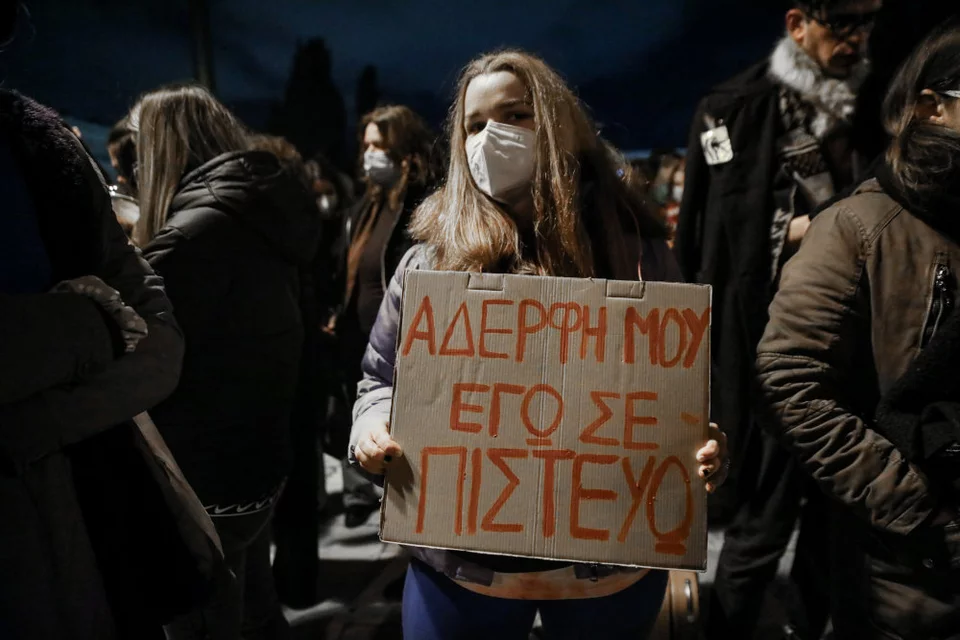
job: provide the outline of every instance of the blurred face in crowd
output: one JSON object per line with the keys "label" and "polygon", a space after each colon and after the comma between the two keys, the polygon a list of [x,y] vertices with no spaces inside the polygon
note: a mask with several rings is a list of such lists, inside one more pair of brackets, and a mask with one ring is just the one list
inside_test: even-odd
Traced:
{"label": "blurred face in crowd", "polygon": [[381,129],[376,123],[370,122],[364,130],[363,144],[364,150],[363,166],[365,175],[374,183],[384,188],[389,188],[396,184],[400,177],[403,170],[407,165],[407,158],[400,163],[395,160],[395,155]]}
{"label": "blurred face in crowd", "polygon": [[916,117],[921,120],[927,121],[934,124],[947,127],[960,133],[960,86],[956,91],[952,91],[948,94],[938,93],[932,90],[928,89],[922,91],[919,102],[915,110]]}
{"label": "blurred face in crowd", "polygon": [[882,0],[849,0],[824,10],[809,13],[799,9],[793,9],[786,14],[787,30],[793,39],[823,70],[826,75],[837,78],[847,78],[865,54],[867,41],[876,15],[882,5]]}
{"label": "blurred face in crowd", "polygon": [[327,216],[331,215],[336,212],[339,205],[338,193],[333,182],[324,175],[315,161],[307,162],[307,172],[310,179],[310,183],[312,191],[316,200],[317,206],[321,213]]}
{"label": "blurred face in crowd", "polygon": [[386,147],[384,138],[378,126],[374,122],[367,125],[364,134],[363,143],[365,151],[375,151],[390,152]]}
{"label": "blurred face in crowd", "polygon": [[673,201],[678,203],[682,201],[683,193],[685,182],[685,159],[683,159],[673,175],[671,197]]}

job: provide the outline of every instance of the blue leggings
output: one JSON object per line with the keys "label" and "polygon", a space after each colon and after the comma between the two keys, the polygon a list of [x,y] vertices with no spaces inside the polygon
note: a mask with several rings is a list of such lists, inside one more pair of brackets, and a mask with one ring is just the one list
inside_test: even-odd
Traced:
{"label": "blue leggings", "polygon": [[458,585],[454,581],[417,560],[413,560],[408,570],[405,583],[402,609],[404,637],[413,640],[527,640],[539,609],[546,637],[553,640],[596,639],[644,639],[651,630],[660,609],[667,582],[667,571],[653,571],[631,587],[607,597],[576,600],[532,601],[495,598],[475,593]]}

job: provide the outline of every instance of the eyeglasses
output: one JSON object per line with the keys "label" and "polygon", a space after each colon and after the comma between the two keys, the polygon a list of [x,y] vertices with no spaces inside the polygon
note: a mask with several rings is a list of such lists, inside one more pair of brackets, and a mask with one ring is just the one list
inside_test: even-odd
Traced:
{"label": "eyeglasses", "polygon": [[826,14],[819,16],[809,16],[815,21],[819,23],[828,29],[836,36],[841,39],[849,37],[858,31],[872,29],[879,11],[864,13],[848,13]]}

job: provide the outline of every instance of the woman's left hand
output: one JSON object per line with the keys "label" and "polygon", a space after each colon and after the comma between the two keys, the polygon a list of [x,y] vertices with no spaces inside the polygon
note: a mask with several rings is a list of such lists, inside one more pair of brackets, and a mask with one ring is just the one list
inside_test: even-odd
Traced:
{"label": "woman's left hand", "polygon": [[711,423],[709,429],[709,441],[697,452],[697,460],[700,464],[698,475],[706,481],[706,488],[708,493],[713,493],[727,478],[730,466],[730,461],[728,456],[726,436],[715,423]]}

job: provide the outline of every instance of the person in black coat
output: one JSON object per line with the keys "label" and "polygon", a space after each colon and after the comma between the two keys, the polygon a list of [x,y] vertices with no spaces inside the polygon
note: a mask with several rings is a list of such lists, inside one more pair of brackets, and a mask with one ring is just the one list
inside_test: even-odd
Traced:
{"label": "person in black coat", "polygon": [[[415,208],[430,194],[437,183],[440,169],[435,147],[436,137],[417,114],[405,106],[384,106],[366,115],[360,122],[360,162],[366,186],[365,196],[345,214],[345,224],[336,289],[342,294],[342,304],[327,326],[330,332],[335,333],[344,367],[343,380],[345,406],[349,409],[356,395],[356,386],[362,377],[360,366],[372,328],[389,282],[402,258],[413,244],[407,230]],[[346,442],[350,427],[350,418],[344,415],[345,421],[333,429],[340,438],[335,447],[343,451],[344,501],[347,527],[362,525],[371,513],[379,508],[379,490],[346,461]]]}
{"label": "person in black coat", "polygon": [[[325,241],[326,221],[315,199],[309,201],[316,209],[309,214],[320,219],[322,241],[312,264],[300,269],[300,303],[304,336],[297,396],[291,418],[291,443],[293,451],[293,461],[283,494],[276,507],[273,523],[273,540],[275,548],[273,572],[278,595],[282,603],[295,609],[305,609],[317,603],[319,565],[318,546],[322,466],[319,446],[324,379],[323,372],[329,368],[330,355],[323,352],[320,344],[321,326],[321,310],[324,304],[325,282],[331,278],[330,269],[318,268],[317,263],[331,254],[321,254]],[[250,140],[250,149],[269,152],[279,159],[282,170],[301,183],[308,192],[313,193],[313,182],[298,151],[284,138],[266,135],[253,135]]]}
{"label": "person in black coat", "polygon": [[101,175],[79,141],[54,112],[16,93],[1,90],[0,99],[0,219],[3,229],[0,239],[0,638],[15,640],[96,640],[162,638],[162,624],[204,602],[221,559],[212,525],[147,420],[140,429],[130,420],[165,399],[177,384],[185,344],[160,280],[128,243],[111,210],[110,199]]}
{"label": "person in black coat", "polygon": [[727,488],[711,506],[720,521],[730,520],[710,609],[709,633],[717,637],[749,637],[756,623],[764,595],[796,525],[804,496],[815,525],[803,527],[793,576],[802,590],[803,610],[795,614],[797,623],[815,637],[825,624],[827,612],[816,558],[823,543],[817,493],[789,455],[757,426],[753,408],[756,348],[768,320],[767,308],[775,291],[782,265],[798,247],[814,210],[857,179],[864,162],[854,150],[851,123],[858,91],[869,67],[860,59],[880,0],[798,0],[786,15],[787,32],[768,58],[714,89],[698,106],[689,141],[684,194],[679,216],[676,249],[685,280],[713,285],[712,345],[713,368],[712,419],[729,433],[734,464]]}
{"label": "person in black coat", "polygon": [[290,633],[279,606],[270,568],[270,520],[291,468],[291,416],[296,402],[304,339],[300,271],[311,263],[318,242],[319,216],[305,185],[282,167],[277,157],[265,151],[248,151],[249,136],[233,115],[202,87],[186,85],[164,88],[144,95],[131,112],[131,123],[137,134],[141,215],[133,234],[148,261],[164,279],[188,344],[180,384],[173,395],[154,409],[153,418],[217,527],[227,560],[238,579],[239,589],[226,589],[209,608],[175,623],[169,630],[173,638],[216,637],[281,638]]}

